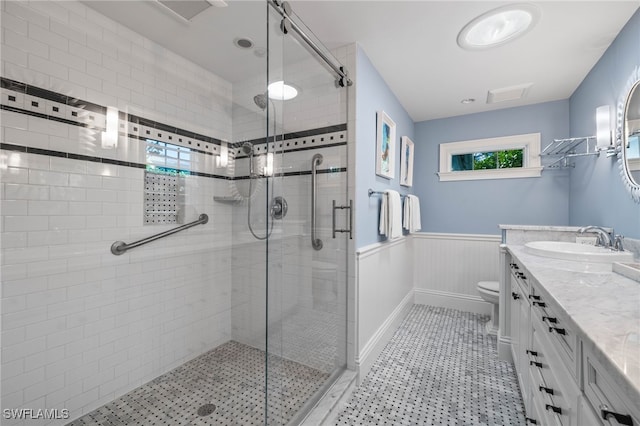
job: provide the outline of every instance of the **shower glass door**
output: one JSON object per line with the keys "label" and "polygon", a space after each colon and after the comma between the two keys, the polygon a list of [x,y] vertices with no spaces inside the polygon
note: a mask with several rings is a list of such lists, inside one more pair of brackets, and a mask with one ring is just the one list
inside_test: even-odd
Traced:
{"label": "shower glass door", "polygon": [[[266,424],[298,424],[346,366],[346,262],[348,233],[332,233],[333,201],[338,206],[347,205],[347,88],[336,86],[337,76],[295,32],[294,24],[308,35],[314,36],[294,14],[289,15],[291,22],[282,23],[283,15],[270,7],[268,19],[269,54],[267,79],[269,99],[267,107],[269,146],[265,159],[266,169],[273,177],[269,180],[270,190],[264,201],[264,209],[273,231],[266,244],[266,368]],[[348,209],[336,210],[336,227],[343,229],[348,227]],[[286,215],[280,217],[273,211],[281,211],[286,202]],[[313,41],[318,47],[323,45],[317,40]],[[325,54],[337,61],[327,50]]]}

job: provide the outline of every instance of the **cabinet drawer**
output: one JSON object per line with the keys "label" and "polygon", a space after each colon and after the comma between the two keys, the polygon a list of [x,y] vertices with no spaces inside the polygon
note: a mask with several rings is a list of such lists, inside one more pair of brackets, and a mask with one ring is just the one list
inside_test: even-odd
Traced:
{"label": "cabinet drawer", "polygon": [[546,426],[569,426],[569,423],[563,423],[561,416],[550,408],[555,405],[548,395],[542,395],[533,388],[533,385],[541,380],[540,375],[535,370],[531,369],[529,370],[530,376],[530,382],[532,386],[530,390],[532,396],[531,401],[532,411],[528,417],[536,420],[536,424]]}
{"label": "cabinet drawer", "polygon": [[635,407],[628,397],[616,391],[616,386],[605,370],[590,351],[585,350],[583,363],[584,385],[584,392],[588,400],[594,409],[600,420],[602,425],[632,425],[636,426],[640,425],[640,406],[636,405]]}
{"label": "cabinet drawer", "polygon": [[564,425],[571,425],[576,415],[575,409],[580,392],[577,383],[561,359],[556,347],[557,343],[551,340],[543,328],[547,326],[543,324],[536,318],[532,321],[533,331],[533,344],[536,349],[536,364],[532,365],[536,374],[532,374],[532,380],[531,385],[533,394],[544,401],[543,409],[552,413],[552,417]]}
{"label": "cabinet drawer", "polygon": [[564,317],[558,313],[558,310],[551,306],[545,298],[537,292],[535,287],[532,287],[532,292],[529,296],[531,300],[532,308],[532,318],[537,318],[541,324],[540,331],[545,333],[558,352],[562,361],[570,372],[574,380],[577,382],[578,372],[576,349],[578,346],[578,340],[577,336]]}
{"label": "cabinet drawer", "polygon": [[522,291],[526,296],[529,292],[529,283],[528,278],[529,274],[521,265],[516,262],[511,262],[510,265],[512,278],[512,282],[516,282]]}

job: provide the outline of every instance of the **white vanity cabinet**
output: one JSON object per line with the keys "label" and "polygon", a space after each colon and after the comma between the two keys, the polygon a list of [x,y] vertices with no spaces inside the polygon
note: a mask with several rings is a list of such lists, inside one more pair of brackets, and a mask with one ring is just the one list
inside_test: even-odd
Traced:
{"label": "white vanity cabinet", "polygon": [[[576,380],[575,356],[570,355],[575,352],[574,332],[566,329],[564,320],[560,319],[542,295],[535,281],[521,264],[513,260],[510,264],[511,274],[510,323],[512,354],[529,423],[544,425],[578,426],[576,413],[579,390]],[[572,343],[566,344],[563,339],[567,339]],[[565,346],[574,349],[569,351]]]}
{"label": "white vanity cabinet", "polygon": [[508,300],[511,355],[515,366],[529,424],[557,426],[590,426],[627,425],[640,426],[640,404],[636,397],[637,393],[631,391],[631,396],[624,393],[613,378],[604,364],[603,357],[592,352],[589,340],[577,328],[576,324],[537,279],[517,257],[508,252],[505,259],[509,266],[509,277],[505,281],[509,287],[510,294]]}

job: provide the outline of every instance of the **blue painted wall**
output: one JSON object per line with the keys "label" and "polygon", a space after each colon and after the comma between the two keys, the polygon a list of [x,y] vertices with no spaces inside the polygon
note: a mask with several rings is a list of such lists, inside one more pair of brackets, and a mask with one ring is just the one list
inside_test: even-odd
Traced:
{"label": "blue painted wall", "polygon": [[[356,129],[356,248],[382,240],[378,233],[379,197],[367,198],[368,187],[377,190],[392,188],[404,193],[415,193],[421,200],[423,232],[499,234],[498,224],[583,225],[588,224],[611,226],[627,237],[640,238],[640,206],[632,201],[621,182],[616,161],[605,156],[577,158],[575,169],[559,170],[545,170],[540,178],[451,182],[438,182],[439,143],[540,132],[543,146],[555,138],[595,135],[595,108],[607,104],[611,106],[613,122],[618,101],[634,67],[640,66],[640,11],[636,13],[571,97],[566,100],[455,117],[414,123],[359,46],[357,50]],[[399,155],[396,156],[396,179],[388,180],[375,175],[376,113],[379,109],[387,112],[396,123],[396,142],[398,147],[401,135],[409,136],[415,143],[414,186],[410,188],[399,187]]]}
{"label": "blue painted wall", "polygon": [[432,232],[487,234],[500,234],[498,224],[521,224],[566,225],[568,220],[568,195],[569,179],[567,170],[543,171],[542,176],[537,178],[441,182],[436,174],[439,166],[439,144],[442,143],[540,132],[542,148],[554,138],[566,138],[569,133],[569,104],[567,100],[533,105],[421,122],[416,124],[416,160],[414,170],[415,193],[420,197],[423,231]]}
{"label": "blue painted wall", "polygon": [[[640,205],[633,202],[621,181],[617,160],[601,156],[577,159],[575,168],[570,175],[569,208],[569,222],[573,225],[597,225],[614,227],[616,232],[636,239],[640,238]],[[640,11],[637,11],[599,61],[590,72],[570,98],[570,131],[572,136],[583,136],[595,134],[595,111],[598,106],[610,105],[613,129],[615,126],[615,115],[619,100],[624,94],[625,87],[635,68],[640,66]]]}
{"label": "blue painted wall", "polygon": [[[407,136],[415,142],[413,121],[368,58],[362,48],[358,45],[356,56],[356,154],[355,205],[357,214],[356,227],[356,248],[384,240],[378,233],[380,195],[369,198],[367,192],[369,188],[380,191],[387,189],[394,189],[404,194],[412,193],[411,188],[399,186],[400,156],[400,140],[402,136]],[[396,124],[396,145],[395,178],[390,180],[375,175],[376,125],[376,115],[377,111],[385,111]],[[415,169],[414,167],[414,188],[416,182]]]}

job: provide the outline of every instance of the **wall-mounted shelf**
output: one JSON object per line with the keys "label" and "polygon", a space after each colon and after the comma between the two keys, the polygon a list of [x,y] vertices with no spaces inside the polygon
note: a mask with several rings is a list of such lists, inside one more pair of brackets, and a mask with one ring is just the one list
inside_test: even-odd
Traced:
{"label": "wall-mounted shelf", "polygon": [[569,158],[581,156],[599,155],[599,151],[595,148],[595,143],[591,144],[590,142],[595,142],[596,136],[589,136],[587,137],[581,137],[561,139],[555,139],[543,149],[540,155],[542,158],[549,157],[554,158],[551,162],[543,165],[545,169],[553,169],[560,168],[575,167],[575,164],[569,162]]}
{"label": "wall-mounted shelf", "polygon": [[213,199],[217,202],[229,204],[236,204],[241,202],[243,200],[233,196],[214,196]]}

